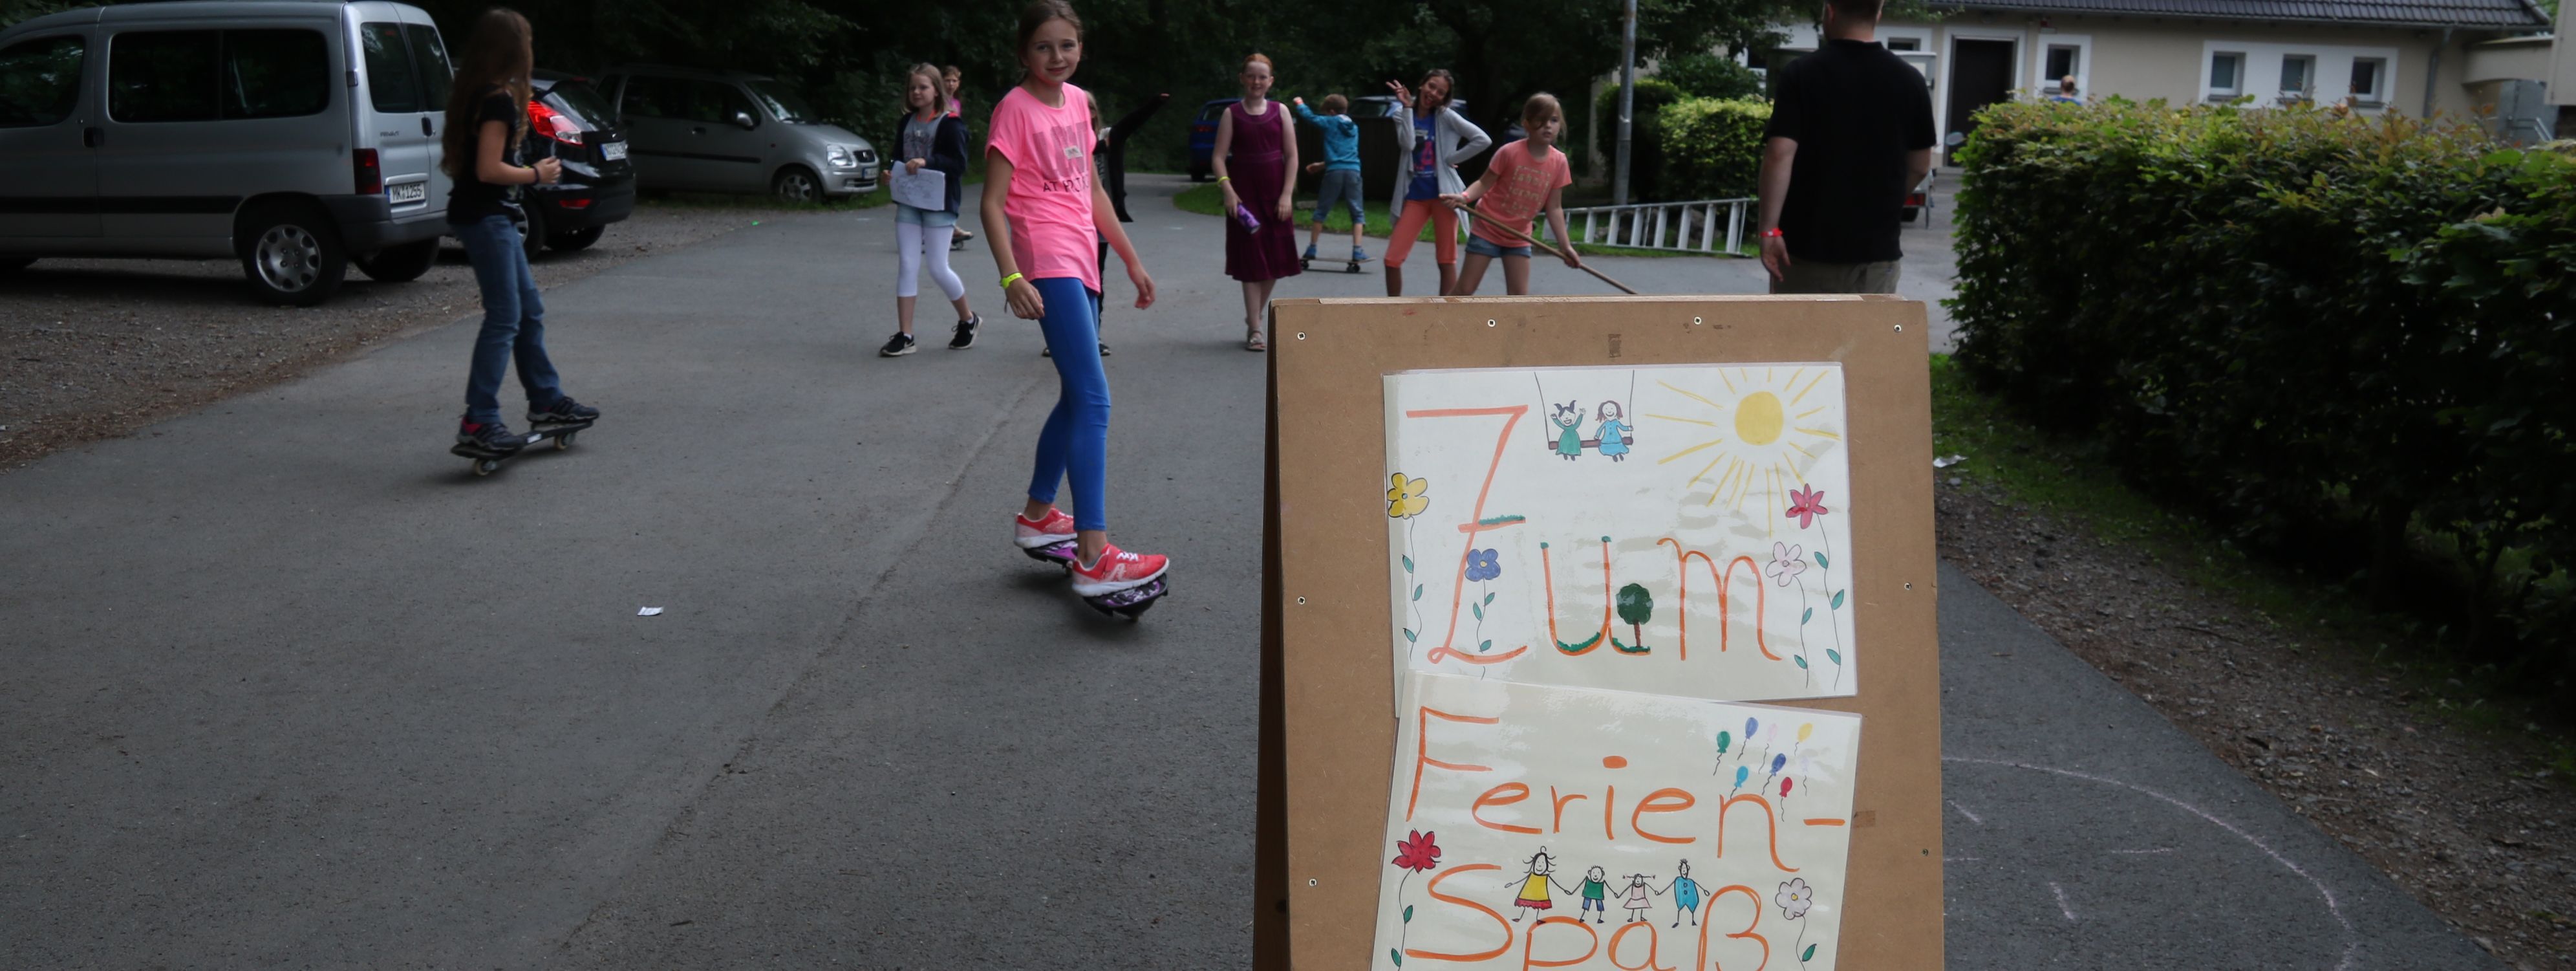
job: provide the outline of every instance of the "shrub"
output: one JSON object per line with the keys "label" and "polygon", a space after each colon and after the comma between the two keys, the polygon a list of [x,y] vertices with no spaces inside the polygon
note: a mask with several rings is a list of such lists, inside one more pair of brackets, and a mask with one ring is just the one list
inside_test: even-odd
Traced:
{"label": "shrub", "polygon": [[[1663,165],[1663,149],[1659,114],[1665,106],[1683,99],[1684,93],[1671,82],[1648,77],[1636,79],[1631,130],[1631,197],[1636,200],[1666,199],[1658,184]],[[1601,122],[1602,152],[1613,168],[1615,177],[1619,88],[1613,84],[1605,88],[1596,101],[1595,109]]]}
{"label": "shrub", "polygon": [[1666,106],[1659,117],[1665,171],[1659,184],[1667,190],[1667,197],[1678,200],[1752,197],[1754,193],[1765,128],[1773,110],[1768,101],[1691,98]]}
{"label": "shrub", "polygon": [[1764,92],[1764,80],[1749,68],[1729,58],[1705,53],[1695,53],[1668,58],[1658,63],[1655,77],[1675,84],[1687,96],[1700,98],[1737,99],[1759,96]]}
{"label": "shrub", "polygon": [[[2576,664],[2569,567],[2576,564],[2576,399],[2564,391],[2576,359],[2576,163],[2555,151],[2497,151],[2476,127],[2442,121],[2355,117],[2333,109],[2255,110],[2115,101],[2089,107],[2020,103],[1989,108],[1965,149],[1958,229],[1960,364],[2036,419],[2103,436],[2124,473],[2161,493],[2198,504],[2273,552],[2355,567],[2379,603],[2463,625],[2476,658],[2565,685]],[[2426,551],[2444,555],[2434,573],[2417,570]]]}

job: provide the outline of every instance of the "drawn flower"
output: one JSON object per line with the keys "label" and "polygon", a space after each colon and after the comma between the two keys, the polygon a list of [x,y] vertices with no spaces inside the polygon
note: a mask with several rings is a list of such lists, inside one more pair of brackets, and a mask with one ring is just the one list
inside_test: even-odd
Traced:
{"label": "drawn flower", "polygon": [[1435,841],[1435,834],[1419,831],[1410,831],[1410,838],[1399,840],[1397,844],[1399,854],[1390,862],[1397,867],[1415,872],[1425,871],[1436,866],[1441,851]]}
{"label": "drawn flower", "polygon": [[1770,564],[1769,572],[1776,579],[1777,585],[1785,587],[1793,583],[1795,578],[1807,568],[1808,563],[1804,557],[1802,547],[1775,542],[1775,560]]}
{"label": "drawn flower", "polygon": [[1823,491],[1811,489],[1792,489],[1790,496],[1792,502],[1786,513],[1787,518],[1798,519],[1800,529],[1809,528],[1814,517],[1828,514],[1830,510],[1822,504]]}
{"label": "drawn flower", "polygon": [[1427,508],[1427,479],[1408,479],[1401,472],[1390,475],[1391,488],[1386,493],[1389,504],[1388,514],[1390,518],[1404,519],[1417,515]]}
{"label": "drawn flower", "polygon": [[1804,918],[1814,901],[1814,890],[1801,878],[1795,878],[1780,885],[1773,901],[1783,910],[1786,919],[1795,920]]}
{"label": "drawn flower", "polygon": [[1468,550],[1465,577],[1469,582],[1481,582],[1497,578],[1500,573],[1497,549]]}

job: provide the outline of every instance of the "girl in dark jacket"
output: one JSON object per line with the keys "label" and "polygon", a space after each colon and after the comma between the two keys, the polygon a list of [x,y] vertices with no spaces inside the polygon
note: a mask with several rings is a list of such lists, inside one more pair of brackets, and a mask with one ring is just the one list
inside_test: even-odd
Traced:
{"label": "girl in dark jacket", "polygon": [[907,175],[930,169],[944,175],[945,207],[936,211],[896,202],[899,263],[897,290],[899,330],[879,351],[883,357],[901,356],[915,351],[914,319],[919,274],[926,259],[930,276],[959,314],[949,349],[966,349],[974,344],[981,320],[970,310],[962,282],[948,264],[951,236],[956,227],[966,172],[967,130],[964,120],[948,113],[949,93],[940,70],[930,64],[914,65],[908,79],[907,109],[898,121],[893,144],[900,146],[899,164]]}

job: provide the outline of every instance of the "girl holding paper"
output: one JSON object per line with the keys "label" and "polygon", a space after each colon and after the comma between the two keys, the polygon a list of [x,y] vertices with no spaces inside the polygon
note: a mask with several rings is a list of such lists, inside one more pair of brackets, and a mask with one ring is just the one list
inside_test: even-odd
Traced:
{"label": "girl holding paper", "polygon": [[943,110],[950,99],[940,69],[920,63],[910,70],[906,109],[897,123],[895,144],[901,145],[901,165],[892,177],[899,185],[911,179],[918,185],[934,175],[943,183],[938,209],[916,204],[932,201],[915,195],[908,203],[900,190],[896,201],[899,268],[897,295],[899,331],[879,350],[882,357],[902,356],[915,351],[914,320],[919,275],[926,258],[930,275],[959,315],[949,347],[953,351],[973,346],[981,320],[970,310],[962,281],[949,266],[950,239],[958,220],[966,164],[967,130],[963,120]]}

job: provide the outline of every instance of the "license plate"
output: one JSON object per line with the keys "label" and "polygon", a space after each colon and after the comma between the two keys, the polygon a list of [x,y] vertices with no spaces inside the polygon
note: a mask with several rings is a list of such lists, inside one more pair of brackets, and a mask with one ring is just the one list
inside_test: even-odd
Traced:
{"label": "license plate", "polygon": [[600,146],[604,161],[624,161],[628,156],[628,145],[623,142],[606,142]]}
{"label": "license plate", "polygon": [[415,182],[391,185],[386,188],[390,203],[397,205],[425,201],[427,188],[424,182]]}

